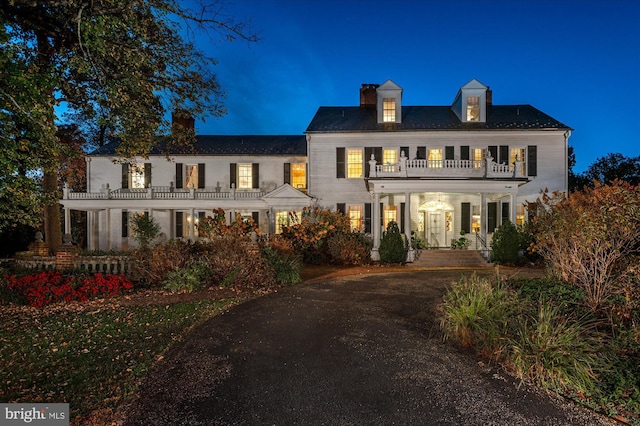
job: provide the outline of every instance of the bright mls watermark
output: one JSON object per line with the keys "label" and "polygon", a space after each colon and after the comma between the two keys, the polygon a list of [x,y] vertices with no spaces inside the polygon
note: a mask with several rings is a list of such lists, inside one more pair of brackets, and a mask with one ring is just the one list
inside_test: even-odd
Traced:
{"label": "bright mls watermark", "polygon": [[53,403],[49,404],[43,403],[32,404],[28,403],[0,403],[0,425],[11,425],[32,424],[44,426],[69,426],[69,403]]}

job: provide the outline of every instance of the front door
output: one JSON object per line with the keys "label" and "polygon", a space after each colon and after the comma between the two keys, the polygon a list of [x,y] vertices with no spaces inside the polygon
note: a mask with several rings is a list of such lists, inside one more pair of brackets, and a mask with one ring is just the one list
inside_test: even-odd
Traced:
{"label": "front door", "polygon": [[444,212],[440,210],[441,211],[427,212],[426,239],[429,247],[442,247],[446,246],[445,238],[444,225]]}

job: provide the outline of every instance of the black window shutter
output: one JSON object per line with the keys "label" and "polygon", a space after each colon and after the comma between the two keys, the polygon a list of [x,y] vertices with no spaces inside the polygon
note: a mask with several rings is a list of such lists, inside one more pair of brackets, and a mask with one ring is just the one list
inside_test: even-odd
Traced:
{"label": "black window shutter", "polygon": [[176,228],[175,231],[176,238],[179,238],[183,237],[183,225],[184,227],[183,218],[183,212],[176,212],[176,219],[175,224]]}
{"label": "black window shutter", "polygon": [[198,188],[205,188],[205,164],[203,163],[199,163],[198,166]]}
{"label": "black window shutter", "polygon": [[417,149],[416,158],[419,159],[426,159],[426,147],[424,146],[418,146]]}
{"label": "black window shutter", "polygon": [[371,233],[372,229],[371,227],[372,211],[372,204],[370,203],[365,203],[364,208],[365,212],[364,217],[364,232],[367,233]]}
{"label": "black window shutter", "polygon": [[379,207],[380,208],[379,213],[380,220],[379,225],[380,227],[384,227],[384,203],[380,202]]}
{"label": "black window shutter", "polygon": [[[376,160],[378,164],[381,164],[383,161],[383,148],[381,147],[374,147],[373,149],[373,153]],[[365,161],[367,161],[371,158],[366,158]]]}
{"label": "black window shutter", "polygon": [[398,218],[397,219],[400,224],[400,232],[403,233],[405,232],[405,219],[404,221],[405,213],[405,204],[403,201],[400,205],[400,217]]}
{"label": "black window shutter", "polygon": [[230,163],[230,189],[232,186],[237,187],[237,163]]}
{"label": "black window shutter", "polygon": [[454,158],[454,146],[445,146],[445,160],[453,160]]}
{"label": "black window shutter", "polygon": [[346,174],[345,173],[346,164],[345,163],[345,148],[338,147],[337,149],[336,147],[336,177],[339,178],[345,178]]}
{"label": "black window shutter", "polygon": [[129,165],[123,162],[122,167],[122,176],[121,187],[126,190],[129,186]]}
{"label": "black window shutter", "polygon": [[406,158],[410,158],[409,151],[410,148],[406,146],[404,147],[400,147],[399,157],[399,159],[403,152]]}
{"label": "black window shutter", "polygon": [[488,150],[491,157],[492,157],[494,162],[498,162],[498,147],[496,146],[488,146]]}
{"label": "black window shutter", "polygon": [[126,210],[122,210],[121,221],[122,219],[122,238],[127,238],[128,236],[128,211]]}
{"label": "black window shutter", "polygon": [[501,205],[502,212],[501,217],[501,222],[503,225],[506,221],[510,221],[510,203],[508,202],[502,202]]}
{"label": "black window shutter", "polygon": [[183,164],[181,163],[176,163],[176,178],[175,187],[178,188],[183,188]]}
{"label": "black window shutter", "polygon": [[528,176],[537,176],[537,146],[528,146],[527,151],[528,158],[527,159],[527,168]]}
{"label": "black window shutter", "polygon": [[502,164],[509,164],[510,159],[509,152],[509,146],[500,146],[499,159],[499,163]]}
{"label": "black window shutter", "polygon": [[260,184],[259,173],[259,163],[253,163],[252,166],[252,188],[256,189],[259,188]]}
{"label": "black window shutter", "polygon": [[336,206],[336,210],[346,215],[346,204],[344,203],[337,203]]}
{"label": "black window shutter", "polygon": [[461,229],[466,233],[471,233],[471,204],[466,202],[461,203]]}
{"label": "black window shutter", "polygon": [[284,163],[284,183],[287,184],[291,184],[291,163]]}
{"label": "black window shutter", "polygon": [[497,202],[491,202],[487,204],[487,232],[490,233],[494,232],[497,226]]}
{"label": "black window shutter", "polygon": [[460,159],[463,160],[470,160],[470,147],[468,146],[461,146],[460,149]]}
{"label": "black window shutter", "polygon": [[254,222],[258,227],[259,225],[259,212],[257,211],[253,211],[252,214],[252,218]]}
{"label": "black window shutter", "polygon": [[308,189],[309,187],[309,182],[308,178],[309,174],[309,167],[308,163],[305,163],[305,188]]}
{"label": "black window shutter", "polygon": [[[373,153],[373,149],[375,148],[369,147],[365,147],[364,150],[364,177],[366,178],[370,176],[370,166],[369,161],[371,160],[371,156]],[[376,159],[379,162],[376,164],[380,164],[380,160]],[[375,158],[375,153],[374,156]]]}
{"label": "black window shutter", "polygon": [[152,177],[152,170],[151,163],[145,163],[144,166],[144,172],[145,188],[147,188],[151,187]]}

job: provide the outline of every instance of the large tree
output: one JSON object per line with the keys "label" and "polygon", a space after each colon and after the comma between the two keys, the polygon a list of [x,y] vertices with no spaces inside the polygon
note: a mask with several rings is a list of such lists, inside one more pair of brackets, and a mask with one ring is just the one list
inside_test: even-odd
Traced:
{"label": "large tree", "polygon": [[[61,106],[93,123],[106,136],[119,137],[119,152],[125,159],[146,154],[159,134],[166,133],[171,126],[165,118],[168,111],[179,111],[194,118],[224,115],[221,89],[211,69],[214,60],[195,48],[189,33],[222,34],[224,39],[243,38],[252,42],[256,36],[247,33],[244,24],[225,18],[218,0],[213,4],[200,4],[194,9],[186,8],[180,0],[4,0],[0,5],[0,138],[2,146],[0,153],[0,230],[18,223],[36,224],[42,218],[38,206],[44,205],[45,236],[52,249],[61,243],[58,197],[58,171],[70,148],[57,136],[56,125],[60,123],[56,113]],[[173,132],[173,143],[189,143],[192,139],[192,132]]]}
{"label": "large tree", "polygon": [[608,184],[617,179],[628,183],[635,186],[640,184],[640,156],[632,157],[627,157],[619,153],[609,153],[608,155],[599,158],[592,164],[588,168],[581,176],[584,184],[594,187],[594,181],[598,181],[604,184]]}

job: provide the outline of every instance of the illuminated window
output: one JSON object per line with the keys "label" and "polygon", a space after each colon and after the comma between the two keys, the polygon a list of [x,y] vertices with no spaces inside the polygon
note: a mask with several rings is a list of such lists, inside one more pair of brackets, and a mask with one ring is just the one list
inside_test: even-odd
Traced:
{"label": "illuminated window", "polygon": [[237,164],[238,182],[238,189],[252,189],[252,164],[248,163],[248,164]]}
{"label": "illuminated window", "polygon": [[472,232],[476,232],[476,233],[480,232],[481,223],[480,210],[480,206],[475,205],[473,206],[472,207]]}
{"label": "illuminated window", "polygon": [[198,165],[185,165],[185,183],[184,188],[198,188]]}
{"label": "illuminated window", "polygon": [[348,178],[361,178],[363,175],[363,169],[362,150],[348,150],[347,155],[347,162]]}
{"label": "illuminated window", "polygon": [[393,149],[384,149],[383,152],[383,163],[386,164],[393,164],[397,163],[397,150]]}
{"label": "illuminated window", "polygon": [[396,122],[396,107],[394,98],[383,98],[383,122]]}
{"label": "illuminated window", "polygon": [[475,96],[468,96],[467,99],[467,121],[480,121],[480,112],[479,97]]}
{"label": "illuminated window", "polygon": [[306,165],[303,163],[295,163],[291,165],[291,183],[293,187],[300,189],[306,189]]}
{"label": "illuminated window", "polygon": [[483,168],[484,166],[483,162],[485,157],[485,150],[481,148],[476,148],[472,150],[473,166],[475,168]]}
{"label": "illuminated window", "polygon": [[135,164],[130,166],[130,188],[145,188],[145,164]]}
{"label": "illuminated window", "polygon": [[301,211],[276,211],[276,234],[282,233],[283,227],[290,226],[300,222],[301,218]]}
{"label": "illuminated window", "polygon": [[428,167],[435,168],[442,168],[443,164],[442,151],[442,149],[429,149],[428,152]]}
{"label": "illuminated window", "polygon": [[184,216],[186,219],[183,224],[183,237],[187,237],[191,236],[190,233],[191,222],[193,221],[194,237],[198,237],[199,233],[198,232],[198,227],[200,219],[205,217],[205,212],[195,212],[193,217],[189,214],[185,213]]}
{"label": "illuminated window", "polygon": [[387,229],[388,224],[392,221],[397,223],[398,222],[397,217],[397,207],[395,206],[384,206],[384,228]]}
{"label": "illuminated window", "polygon": [[525,209],[524,205],[517,205],[516,208],[516,225],[524,225],[525,221]]}
{"label": "illuminated window", "polygon": [[516,176],[526,176],[525,153],[525,148],[511,148],[510,153],[510,164],[514,164],[516,160],[521,162],[520,169],[516,171]]}
{"label": "illuminated window", "polygon": [[348,208],[348,216],[350,220],[350,225],[351,231],[358,231],[362,230],[362,205],[350,205]]}

